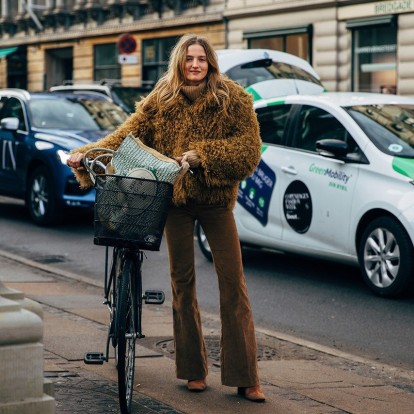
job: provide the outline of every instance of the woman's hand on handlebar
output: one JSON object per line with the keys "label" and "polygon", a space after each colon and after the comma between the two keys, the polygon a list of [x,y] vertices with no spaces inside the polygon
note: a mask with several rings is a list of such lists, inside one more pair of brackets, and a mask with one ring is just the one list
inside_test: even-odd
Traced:
{"label": "woman's hand on handlebar", "polygon": [[83,165],[82,166],[83,154],[78,152],[76,153],[72,153],[67,161],[67,165],[77,170],[83,170],[85,169]]}
{"label": "woman's hand on handlebar", "polygon": [[197,168],[200,166],[201,160],[200,158],[197,150],[190,150],[183,153],[182,156],[178,157],[174,157],[182,166],[186,163],[188,163],[190,167],[191,168]]}
{"label": "woman's hand on handlebar", "polygon": [[197,150],[191,150],[184,152],[182,155],[182,162],[183,162],[187,161],[189,164],[191,169],[192,168],[197,168],[200,166],[201,162],[201,160],[199,154]]}

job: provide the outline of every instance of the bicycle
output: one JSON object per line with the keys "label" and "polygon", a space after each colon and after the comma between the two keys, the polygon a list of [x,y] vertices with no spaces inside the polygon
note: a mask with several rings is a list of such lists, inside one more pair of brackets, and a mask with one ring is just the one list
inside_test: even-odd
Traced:
{"label": "bicycle", "polygon": [[[104,303],[108,308],[110,316],[105,354],[101,352],[87,352],[83,360],[87,364],[102,364],[109,361],[110,344],[114,348],[118,379],[119,405],[122,414],[130,414],[135,370],[135,340],[146,337],[142,332],[142,304],[163,304],[165,299],[164,292],[155,290],[142,291],[142,276],[143,250],[159,250],[168,210],[172,196],[173,187],[171,183],[145,178],[120,176],[108,174],[108,166],[101,161],[112,154],[103,154],[90,161],[86,156],[88,152],[84,156],[83,164],[90,174],[96,188],[96,201],[94,209],[94,244],[106,246],[105,261]],[[113,247],[112,260],[108,273],[109,247]],[[101,169],[101,174],[94,172],[95,168]]]}

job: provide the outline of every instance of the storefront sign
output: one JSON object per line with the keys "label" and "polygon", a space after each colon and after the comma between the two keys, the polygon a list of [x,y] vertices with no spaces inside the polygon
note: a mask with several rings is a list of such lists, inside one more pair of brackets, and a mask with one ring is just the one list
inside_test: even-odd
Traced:
{"label": "storefront sign", "polygon": [[354,51],[358,54],[364,54],[385,53],[391,53],[396,52],[397,48],[397,44],[389,44],[385,45],[374,45],[370,46],[356,47]]}
{"label": "storefront sign", "polygon": [[387,14],[392,14],[408,12],[413,11],[414,9],[412,0],[402,0],[398,1],[389,1],[378,3],[374,3],[374,9],[376,15]]}
{"label": "storefront sign", "polygon": [[346,20],[354,18],[373,16],[376,16],[414,12],[414,0],[395,0],[393,1],[386,1],[362,4],[342,7],[338,9],[338,16],[339,20]]}

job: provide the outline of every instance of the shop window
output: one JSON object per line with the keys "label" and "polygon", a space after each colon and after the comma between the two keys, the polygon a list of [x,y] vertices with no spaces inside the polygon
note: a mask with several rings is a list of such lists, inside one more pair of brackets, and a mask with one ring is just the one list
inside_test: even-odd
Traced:
{"label": "shop window", "polygon": [[116,43],[112,43],[110,44],[103,44],[94,46],[94,80],[99,81],[103,79],[121,79],[121,67],[118,62],[118,58],[119,52]]}
{"label": "shop window", "polygon": [[352,90],[359,92],[397,93],[396,85],[397,83],[397,29],[394,17],[386,17],[381,20],[375,19],[354,21],[348,22],[347,27],[352,29]]}
{"label": "shop window", "polygon": [[244,38],[248,40],[248,48],[260,48],[276,50],[289,53],[297,56],[311,63],[312,58],[311,53],[312,49],[311,45],[312,35],[312,26],[301,27],[255,32],[244,32]]}
{"label": "shop window", "polygon": [[143,40],[142,50],[143,74],[142,75],[143,84],[155,84],[158,80],[166,71],[168,67],[168,62],[171,51],[179,38],[175,36],[173,37]]}

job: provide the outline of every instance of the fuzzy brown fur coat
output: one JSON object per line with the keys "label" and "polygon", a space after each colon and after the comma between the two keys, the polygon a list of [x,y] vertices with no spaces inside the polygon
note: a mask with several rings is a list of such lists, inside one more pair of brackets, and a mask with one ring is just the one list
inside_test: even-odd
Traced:
{"label": "fuzzy brown fur coat", "polygon": [[[77,149],[76,152],[84,152],[90,149],[100,147],[116,150],[129,132],[140,138],[145,144],[170,157],[181,156],[183,152],[193,149],[197,150],[201,159],[201,167],[195,170],[194,175],[187,173],[174,187],[173,203],[178,206],[183,205],[189,200],[193,200],[199,204],[214,205],[233,208],[236,201],[239,182],[252,174],[260,159],[261,143],[257,118],[253,108],[252,97],[240,86],[225,77],[222,81],[228,84],[231,98],[227,117],[221,112],[217,102],[206,87],[193,103],[181,92],[172,106],[156,108],[154,99],[154,109],[144,114],[137,111],[133,114],[114,132],[100,140]],[[84,171],[73,171],[82,188],[93,186],[89,175]]]}

